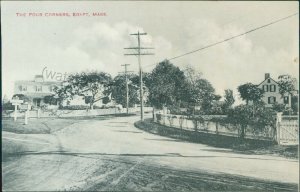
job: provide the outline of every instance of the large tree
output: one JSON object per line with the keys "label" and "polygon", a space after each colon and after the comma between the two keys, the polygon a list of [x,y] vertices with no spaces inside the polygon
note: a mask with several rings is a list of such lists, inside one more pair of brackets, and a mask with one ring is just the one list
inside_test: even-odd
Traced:
{"label": "large tree", "polygon": [[260,101],[263,96],[264,92],[263,90],[259,88],[255,85],[251,83],[245,83],[247,84],[240,85],[238,88],[239,94],[240,92],[240,97],[244,100],[245,100],[248,105],[249,101],[257,102]]}
{"label": "large tree", "polygon": [[279,87],[279,92],[283,98],[286,94],[292,95],[291,96],[291,108],[296,115],[298,112],[298,94],[296,94],[296,90],[298,86],[297,85],[298,83],[296,78],[294,78],[290,75],[281,75],[277,78],[279,79],[278,83]]}
{"label": "large tree", "polygon": [[205,79],[198,79],[197,81],[196,79],[194,86],[192,86],[192,90],[189,90],[192,92],[188,95],[190,96],[190,101],[194,102],[195,105],[197,105],[201,106],[201,111],[206,114],[210,113],[211,110],[213,106],[213,101],[216,100],[220,99],[220,97],[216,95],[215,94],[215,90],[209,81]]}
{"label": "large tree", "polygon": [[208,80],[202,78],[202,74],[198,72],[193,68],[190,66],[185,69],[186,85],[185,83],[186,95],[188,99],[188,105],[190,109],[191,107],[194,113],[195,109],[195,106],[200,106],[203,113],[207,114],[212,112],[213,105],[213,101],[217,101],[220,100],[221,96],[215,94],[215,90],[212,85]]}
{"label": "large tree", "polygon": [[75,74],[69,76],[66,82],[60,88],[55,90],[57,94],[61,99],[68,99],[68,100],[72,99],[74,95],[89,97],[90,98],[86,100],[90,105],[90,109],[93,109],[94,103],[106,97],[110,94],[110,86],[112,79],[110,75],[106,73],[102,72],[91,72],[87,73]]}
{"label": "large tree", "polygon": [[279,93],[283,96],[287,93],[291,94],[292,95],[293,95],[295,90],[296,90],[297,82],[296,78],[293,78],[289,75],[281,75],[277,78],[279,79],[278,83],[279,87]]}
{"label": "large tree", "polygon": [[253,103],[252,107],[253,117],[255,114],[255,112],[257,104],[260,103],[261,100],[264,94],[264,92],[263,90],[259,88],[255,85],[251,83],[245,83],[247,84],[240,85],[238,88],[238,90],[242,99],[245,100],[246,100],[247,106],[251,100]]}
{"label": "large tree", "polygon": [[[113,83],[111,90],[112,90],[112,94],[111,96],[116,102],[120,104],[124,107],[126,107],[126,79],[125,75],[119,75],[115,77]],[[129,103],[129,107],[131,107],[139,102],[139,94],[138,96],[139,90],[139,86],[138,81],[135,80],[139,78],[137,77],[139,76],[131,74],[129,75],[128,76],[128,91]]]}
{"label": "large tree", "polygon": [[185,77],[183,72],[179,68],[175,66],[167,60],[161,62],[154,68],[152,72],[149,76],[149,78],[146,82],[149,89],[149,102],[154,106],[158,108],[162,108],[164,106],[169,106],[178,105],[183,99],[185,95],[184,91],[185,81]]}

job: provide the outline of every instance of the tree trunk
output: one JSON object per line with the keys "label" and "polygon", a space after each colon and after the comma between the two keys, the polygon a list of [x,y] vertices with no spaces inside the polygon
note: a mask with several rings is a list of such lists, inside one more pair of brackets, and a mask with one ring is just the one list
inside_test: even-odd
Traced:
{"label": "tree trunk", "polygon": [[245,125],[241,125],[241,129],[240,138],[243,139],[245,138],[245,132],[246,126]]}

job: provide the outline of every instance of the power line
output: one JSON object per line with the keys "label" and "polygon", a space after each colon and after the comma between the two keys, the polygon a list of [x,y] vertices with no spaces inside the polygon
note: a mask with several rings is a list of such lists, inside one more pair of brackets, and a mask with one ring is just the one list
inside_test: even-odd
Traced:
{"label": "power line", "polygon": [[[233,39],[247,34],[263,28],[271,25],[282,21],[292,17],[298,14],[299,13],[295,13],[291,15],[285,17],[271,22],[261,26],[255,28],[245,32],[231,37],[217,42],[215,43],[210,44],[195,50],[182,54],[178,56],[173,57],[169,59],[165,59],[168,60],[174,60],[187,55],[203,50],[217,45]],[[158,63],[153,63],[155,64],[151,64],[144,67],[146,68],[152,66],[157,64]]]}
{"label": "power line", "polygon": [[194,53],[207,48],[220,44],[233,39],[247,34],[263,28],[279,22],[285,20],[294,16],[298,14],[299,13],[295,13],[293,14],[288,16],[274,21],[264,25],[258,27],[245,32],[231,37],[221,41],[211,44],[195,50],[188,52],[178,56],[173,57],[167,60],[173,60],[184,56],[187,55]]}

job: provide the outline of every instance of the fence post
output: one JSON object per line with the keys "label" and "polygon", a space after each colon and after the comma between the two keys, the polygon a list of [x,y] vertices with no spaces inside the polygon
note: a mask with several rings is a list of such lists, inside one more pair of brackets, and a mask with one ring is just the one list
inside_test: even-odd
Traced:
{"label": "fence post", "polygon": [[24,124],[27,125],[28,123],[28,118],[29,110],[27,110],[25,111],[25,115]]}
{"label": "fence post", "polygon": [[278,112],[280,113],[277,113],[276,124],[276,131],[277,135],[276,136],[277,138],[276,139],[279,146],[280,144],[280,126],[282,119],[282,112]]}
{"label": "fence post", "polygon": [[153,106],[153,121],[156,122],[156,117],[155,108]]}
{"label": "fence post", "polygon": [[166,115],[167,113],[167,107],[163,107],[163,122],[165,126]]}
{"label": "fence post", "polygon": [[40,118],[40,109],[38,107],[37,112],[37,118]]}

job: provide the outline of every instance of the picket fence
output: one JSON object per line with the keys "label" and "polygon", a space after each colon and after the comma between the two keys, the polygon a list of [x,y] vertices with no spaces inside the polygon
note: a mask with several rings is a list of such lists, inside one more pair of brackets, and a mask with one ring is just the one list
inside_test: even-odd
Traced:
{"label": "picket fence", "polygon": [[[299,145],[299,120],[298,116],[282,116],[282,113],[277,113],[276,121],[276,127],[268,126],[262,129],[256,129],[255,127],[248,125],[245,132],[245,138],[253,139],[262,140],[276,141],[279,145]],[[175,128],[184,130],[201,132],[213,134],[217,134],[230,136],[237,137],[240,135],[238,127],[236,125],[228,124],[221,124],[217,122],[211,121],[212,118],[217,117],[221,118],[227,116],[218,116],[210,115],[202,116],[205,122],[197,124],[197,129],[193,120],[189,119],[185,116],[179,115],[166,114],[162,114],[159,112],[155,114],[154,121],[159,124]],[[159,113],[160,118],[157,118]]]}

